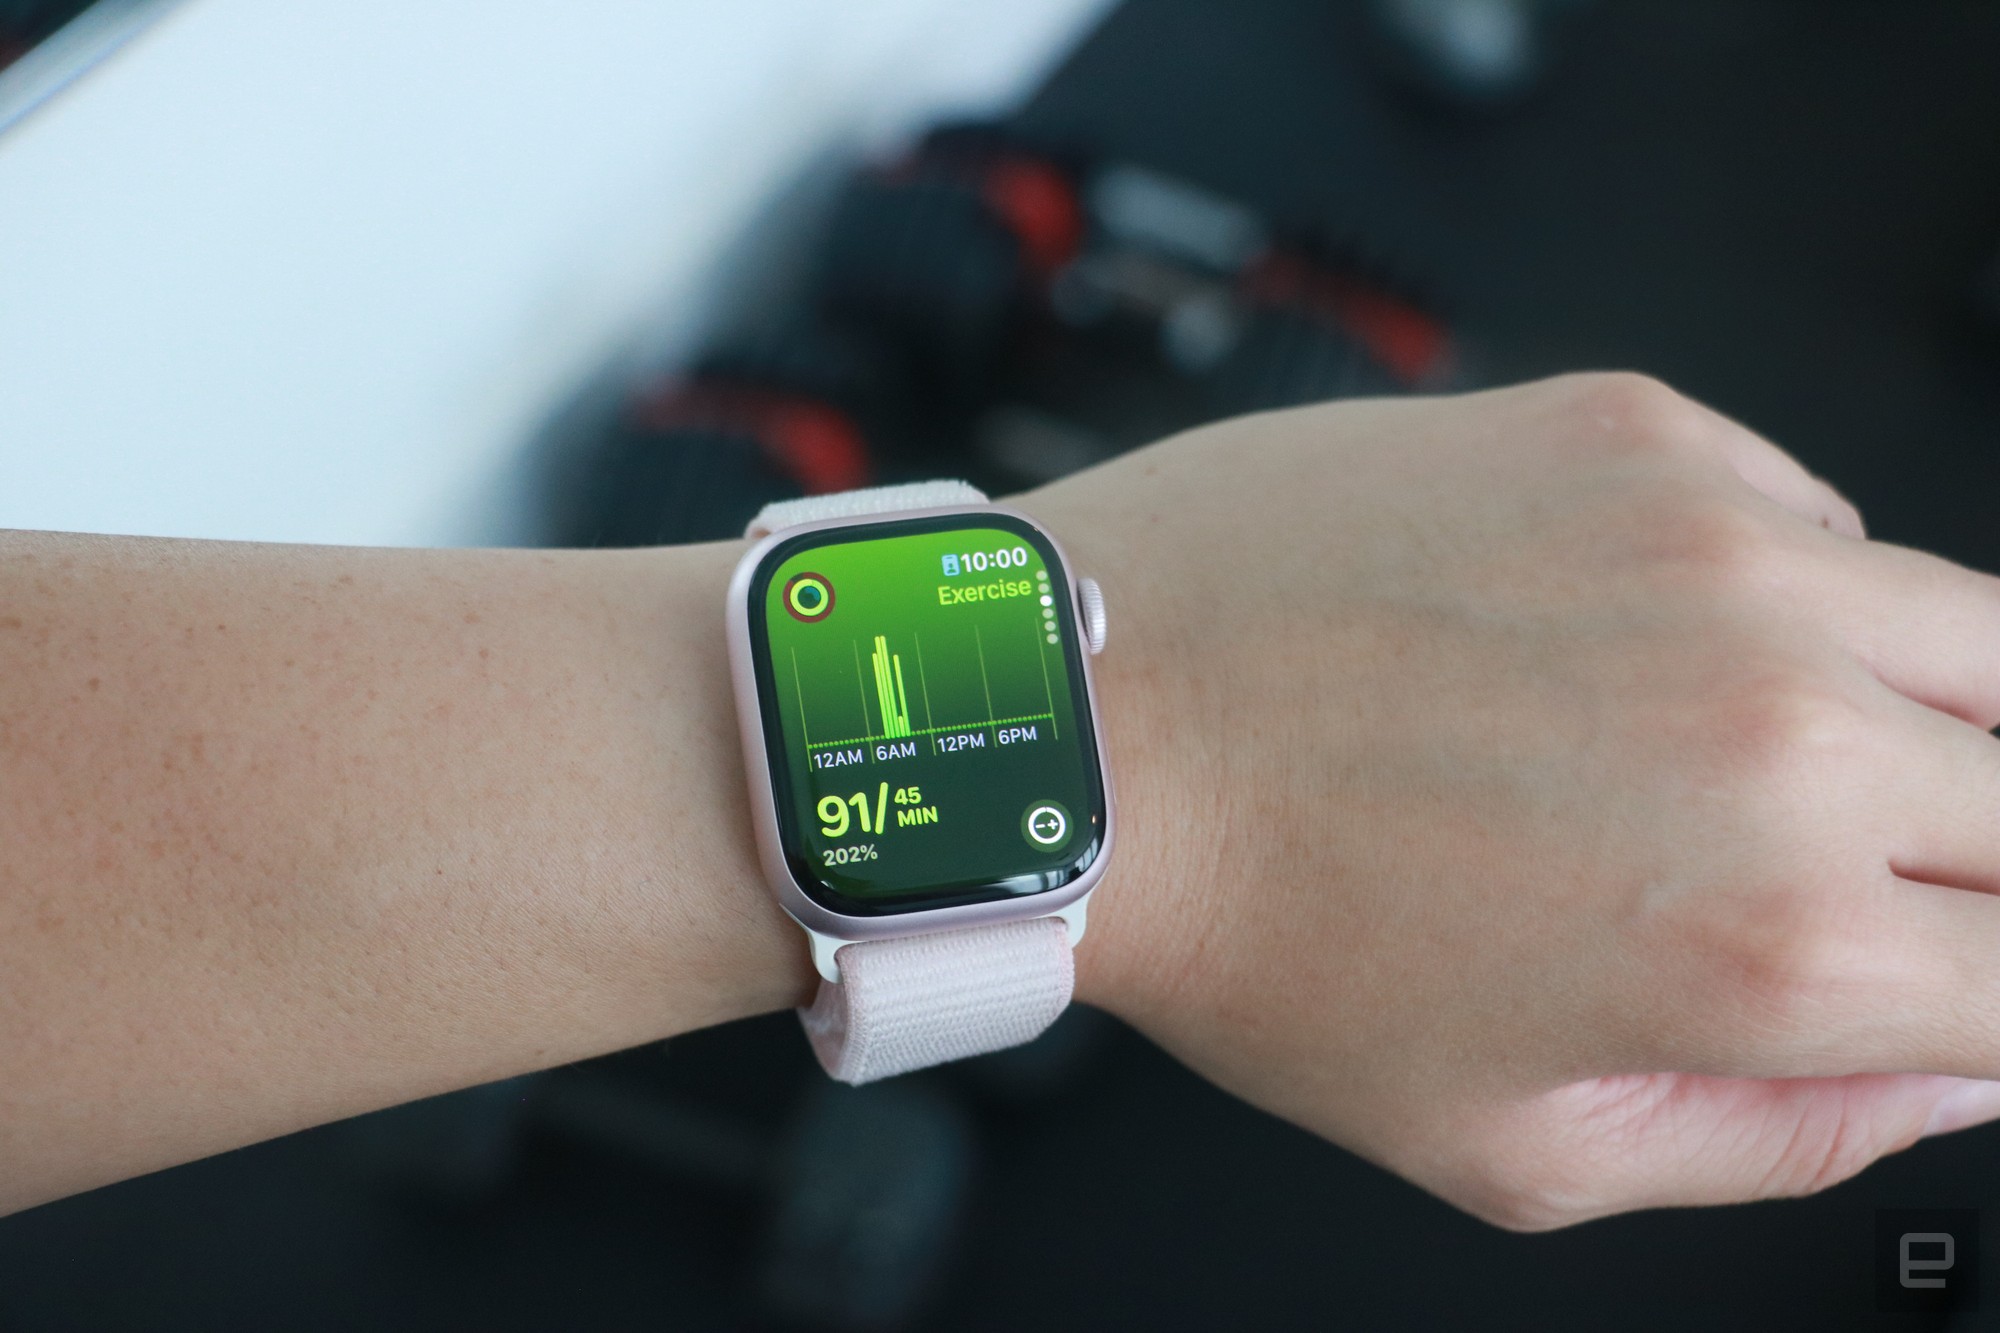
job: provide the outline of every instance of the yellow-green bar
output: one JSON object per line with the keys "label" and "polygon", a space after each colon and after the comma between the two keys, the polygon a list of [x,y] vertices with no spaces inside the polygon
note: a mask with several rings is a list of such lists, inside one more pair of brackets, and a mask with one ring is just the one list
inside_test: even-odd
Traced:
{"label": "yellow-green bar", "polygon": [[889,739],[911,735],[911,729],[902,689],[899,655],[891,656],[884,636],[877,634],[871,660],[875,675],[881,709],[883,735]]}
{"label": "yellow-green bar", "polygon": [[898,735],[906,737],[911,735],[912,731],[900,662],[900,654],[893,657],[899,728]]}
{"label": "yellow-green bar", "polygon": [[877,690],[878,706],[880,712],[882,733],[886,736],[892,734],[893,722],[893,708],[884,688],[882,661],[884,638],[876,635],[871,653],[870,666]]}

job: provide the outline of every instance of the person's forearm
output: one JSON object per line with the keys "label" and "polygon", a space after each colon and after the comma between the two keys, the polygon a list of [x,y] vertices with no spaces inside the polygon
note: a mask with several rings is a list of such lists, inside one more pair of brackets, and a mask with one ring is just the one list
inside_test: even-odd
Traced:
{"label": "person's forearm", "polygon": [[719,622],[734,547],[595,553],[352,550],[0,533],[0,1211],[329,1119],[794,1003],[810,989],[806,953],[762,886],[753,858]]}
{"label": "person's forearm", "polygon": [[[1505,1226],[1544,1228],[1634,1207],[1736,1200],[1817,1189],[1920,1137],[2000,1117],[2000,861],[1988,816],[2000,806],[2000,580],[1866,539],[1854,507],[1766,440],[1646,379],[1612,374],[1426,401],[1367,401],[1246,418],[1192,431],[1021,499],[1111,598],[1112,639],[1095,674],[1118,800],[1118,860],[1093,898],[1075,988],[1226,1087]],[[387,552],[0,535],[0,1209],[327,1119],[800,1001],[814,982],[803,941],[774,904],[756,866],[722,632],[723,590],[739,545],[628,553]]]}

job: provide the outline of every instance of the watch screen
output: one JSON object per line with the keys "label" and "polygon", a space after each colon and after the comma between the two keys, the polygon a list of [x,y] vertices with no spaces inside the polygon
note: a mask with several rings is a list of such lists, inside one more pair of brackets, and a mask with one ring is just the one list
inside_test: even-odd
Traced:
{"label": "watch screen", "polygon": [[1038,893],[1059,887],[1087,869],[1100,850],[1105,806],[1066,575],[1049,543],[1029,524],[1009,516],[981,514],[893,521],[806,534],[772,548],[750,584],[751,635],[780,832],[794,878],[811,898],[846,915],[884,913]]}

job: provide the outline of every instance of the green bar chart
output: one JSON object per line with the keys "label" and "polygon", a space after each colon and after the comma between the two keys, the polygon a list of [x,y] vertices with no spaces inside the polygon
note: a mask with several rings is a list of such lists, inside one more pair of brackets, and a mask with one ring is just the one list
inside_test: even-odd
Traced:
{"label": "green bar chart", "polygon": [[871,658],[879,702],[882,738],[889,740],[913,735],[904,687],[900,654],[891,655],[885,636],[876,634]]}
{"label": "green bar chart", "polygon": [[[910,668],[887,634],[872,635],[865,662],[860,654],[865,641],[851,641],[852,660],[843,674],[837,668],[817,677],[800,666],[795,650],[788,664],[803,742],[809,750],[832,749],[873,742],[928,737],[942,733],[1047,721],[1060,730],[1053,691],[1037,630],[1021,635],[1006,659],[1007,670],[999,673],[1008,696],[997,709],[984,637],[977,630],[951,635],[944,652],[954,665],[948,672],[946,721],[940,722],[931,709],[931,690],[924,667],[925,640],[912,634],[902,645],[915,653]],[[912,714],[908,685],[920,683],[921,718]],[[834,682],[845,673],[845,710],[838,704],[842,691]],[[1036,670],[1032,676],[1020,670],[1023,660],[1033,660]],[[860,685],[857,729],[856,685]]]}

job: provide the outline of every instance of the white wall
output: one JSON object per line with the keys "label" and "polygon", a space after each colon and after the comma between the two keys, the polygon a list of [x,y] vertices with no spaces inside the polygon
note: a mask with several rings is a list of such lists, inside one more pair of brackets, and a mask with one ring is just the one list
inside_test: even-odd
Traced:
{"label": "white wall", "polygon": [[562,397],[632,342],[635,331],[701,305],[704,268],[777,186],[830,144],[900,132],[945,109],[995,110],[1023,94],[1105,6],[1105,0],[1010,0],[1004,5],[905,0],[837,4],[800,0],[493,0],[482,4],[376,0],[192,0],[0,138],[0,526],[362,544],[466,544],[514,541],[530,529],[519,476],[524,442]]}

